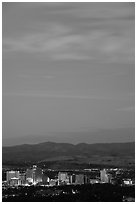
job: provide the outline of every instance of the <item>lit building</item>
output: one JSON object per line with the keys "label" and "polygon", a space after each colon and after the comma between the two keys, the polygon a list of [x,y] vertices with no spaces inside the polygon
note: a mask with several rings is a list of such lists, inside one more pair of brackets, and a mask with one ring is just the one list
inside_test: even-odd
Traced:
{"label": "lit building", "polygon": [[29,183],[37,184],[38,183],[42,182],[42,173],[43,175],[42,169],[37,167],[37,166],[34,165],[32,169],[27,169],[26,174],[26,179],[28,182]]}
{"label": "lit building", "polygon": [[11,178],[9,182],[10,186],[18,186],[19,184],[19,178],[15,177]]}
{"label": "lit building", "polygon": [[90,184],[100,183],[99,182],[99,180],[97,179],[90,179]]}
{"label": "lit building", "polygon": [[100,178],[102,183],[109,183],[109,177],[105,169],[104,169],[100,171]]}
{"label": "lit building", "polygon": [[54,186],[58,184],[58,180],[56,179],[50,179],[49,184],[50,186]]}
{"label": "lit building", "polygon": [[90,183],[90,181],[87,175],[84,175],[84,184]]}
{"label": "lit building", "polygon": [[31,169],[27,169],[26,172],[26,180],[29,184],[33,183],[33,170]]}
{"label": "lit building", "polygon": [[43,175],[42,169],[37,167],[38,166],[33,166],[33,183],[38,183],[42,182],[42,173]]}
{"label": "lit building", "polygon": [[19,180],[19,171],[7,171],[6,174],[6,179],[8,183],[12,178],[18,178]]}
{"label": "lit building", "polygon": [[124,185],[132,185],[132,180],[130,179],[124,179],[123,182]]}
{"label": "lit building", "polygon": [[108,182],[111,183],[111,180],[113,180],[112,174],[109,173],[107,174],[108,178]]}
{"label": "lit building", "polygon": [[58,176],[59,181],[63,181],[62,182],[66,180],[68,176],[68,174],[64,172],[60,172],[59,171]]}
{"label": "lit building", "polygon": [[43,174],[42,177],[42,183],[45,185],[49,185],[50,179],[50,178]]}
{"label": "lit building", "polygon": [[58,175],[58,185],[63,184],[69,184],[70,183],[70,179],[69,178],[68,173],[64,172],[59,172]]}
{"label": "lit building", "polygon": [[84,175],[83,174],[80,174],[76,175],[75,185],[76,184],[84,184]]}
{"label": "lit building", "polygon": [[19,185],[25,185],[26,183],[26,173],[20,173],[19,176],[20,181],[19,179]]}
{"label": "lit building", "polygon": [[71,174],[73,175],[70,175],[69,179],[69,183],[72,184],[74,184],[76,179],[76,175],[75,174]]}

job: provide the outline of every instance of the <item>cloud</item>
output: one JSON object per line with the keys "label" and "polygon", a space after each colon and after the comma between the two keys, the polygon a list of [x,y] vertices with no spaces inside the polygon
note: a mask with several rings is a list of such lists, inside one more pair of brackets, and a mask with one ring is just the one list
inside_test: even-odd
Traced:
{"label": "cloud", "polygon": [[[91,4],[70,4],[36,4],[29,4],[29,7],[25,11],[28,18],[28,23],[26,29],[19,31],[20,35],[15,33],[12,35],[3,35],[3,54],[14,52],[21,52],[44,55],[47,59],[56,60],[93,60],[109,62],[134,62],[134,19],[133,6],[129,4],[112,3],[106,4],[89,3]],[[33,11],[35,7],[40,16],[35,16]],[[25,9],[26,4],[22,4],[24,5],[23,9]],[[19,16],[19,10],[17,9],[17,13]],[[19,22],[22,22],[21,18]],[[5,31],[6,28],[3,25]]]}
{"label": "cloud", "polygon": [[91,59],[98,60],[106,59],[109,61],[130,61],[134,60],[134,45],[131,39],[125,36],[115,36],[113,33],[104,31],[100,32],[95,31],[91,31],[85,34],[75,34],[55,35],[53,34],[49,35],[46,31],[40,34],[28,35],[17,40],[8,38],[3,38],[3,51],[8,52],[12,51],[16,52],[37,53],[44,54],[52,59],[57,60],[62,60],[66,59],[71,60]]}

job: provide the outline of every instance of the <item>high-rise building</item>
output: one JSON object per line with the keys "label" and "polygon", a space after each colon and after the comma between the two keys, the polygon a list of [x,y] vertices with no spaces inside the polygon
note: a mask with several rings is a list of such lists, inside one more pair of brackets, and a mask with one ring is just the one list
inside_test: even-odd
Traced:
{"label": "high-rise building", "polygon": [[29,183],[33,183],[33,170],[31,169],[27,169],[26,172],[26,181]]}
{"label": "high-rise building", "polygon": [[42,182],[42,173],[43,175],[42,169],[35,166],[33,166],[33,181],[34,183],[38,183]]}
{"label": "high-rise building", "polygon": [[42,183],[45,185],[49,185],[50,179],[47,175],[43,174],[42,177]]}
{"label": "high-rise building", "polygon": [[106,170],[104,169],[100,171],[100,178],[102,183],[109,183],[109,177]]}
{"label": "high-rise building", "polygon": [[88,176],[86,175],[84,175],[84,184],[86,184],[90,183],[90,180]]}
{"label": "high-rise building", "polygon": [[7,171],[6,174],[6,179],[8,183],[12,178],[18,178],[19,180],[19,171]]}
{"label": "high-rise building", "polygon": [[84,175],[83,174],[80,174],[76,175],[75,185],[76,184],[84,184]]}
{"label": "high-rise building", "polygon": [[59,172],[58,175],[58,182],[59,186],[61,184],[69,184],[69,182],[70,184],[69,179],[70,181],[68,173],[64,172]]}
{"label": "high-rise building", "polygon": [[19,179],[19,185],[25,185],[26,183],[26,173],[20,173],[19,176],[20,181]]}
{"label": "high-rise building", "polygon": [[58,176],[59,181],[63,181],[62,182],[66,180],[68,176],[69,175],[65,172],[60,172],[59,171]]}
{"label": "high-rise building", "polygon": [[70,185],[71,184],[75,184],[76,176],[77,175],[74,174],[70,175],[69,180]]}
{"label": "high-rise building", "polygon": [[35,164],[32,169],[27,169],[26,174],[26,181],[27,179],[29,183],[37,184],[38,183],[42,182],[42,175],[43,173],[41,168],[38,168]]}
{"label": "high-rise building", "polygon": [[111,183],[112,178],[113,180],[112,174],[109,173],[107,174],[108,178],[108,182]]}
{"label": "high-rise building", "polygon": [[74,173],[72,176],[72,183],[75,183],[76,179],[76,175]]}

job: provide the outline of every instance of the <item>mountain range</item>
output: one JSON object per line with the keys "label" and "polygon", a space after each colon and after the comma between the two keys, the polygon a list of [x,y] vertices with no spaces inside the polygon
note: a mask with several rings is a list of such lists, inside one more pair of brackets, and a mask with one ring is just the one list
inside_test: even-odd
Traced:
{"label": "mountain range", "polygon": [[68,162],[91,163],[96,164],[98,163],[114,165],[114,164],[126,166],[127,165],[134,165],[135,151],[135,144],[134,142],[124,143],[105,143],[91,144],[81,143],[76,145],[67,143],[43,142],[45,143],[33,144],[34,145],[26,144],[9,147],[3,147],[2,150],[2,160],[3,164],[10,163],[10,164],[14,163],[29,162],[39,162],[37,163],[46,162],[56,162],[64,162],[64,161]]}

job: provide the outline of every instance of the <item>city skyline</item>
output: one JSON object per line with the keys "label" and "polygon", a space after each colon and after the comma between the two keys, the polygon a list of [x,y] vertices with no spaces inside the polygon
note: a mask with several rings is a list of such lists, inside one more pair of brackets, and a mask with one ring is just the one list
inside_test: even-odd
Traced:
{"label": "city skyline", "polygon": [[2,101],[3,105],[2,110],[2,136],[4,145],[10,145],[22,143],[39,143],[40,136],[40,142],[45,140],[59,142],[79,143],[80,142],[94,143],[105,142],[132,142],[135,138],[134,130],[135,126],[135,53],[134,46],[135,42],[135,33],[134,27],[135,15],[134,8],[136,4],[132,2],[116,3],[59,3],[29,3],[5,2],[1,4],[3,8],[2,21],[3,48],[2,71]]}

